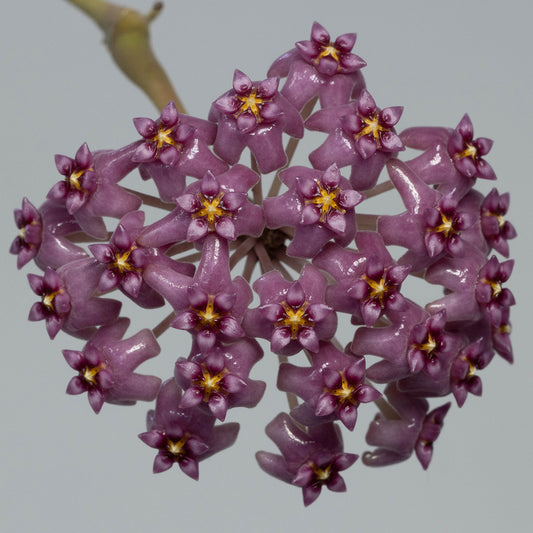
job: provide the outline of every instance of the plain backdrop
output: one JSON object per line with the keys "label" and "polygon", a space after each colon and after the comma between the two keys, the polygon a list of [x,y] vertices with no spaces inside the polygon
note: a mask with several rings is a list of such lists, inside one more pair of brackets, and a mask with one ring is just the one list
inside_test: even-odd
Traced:
{"label": "plain backdrop", "polygon": [[[286,405],[284,395],[275,389],[277,359],[267,351],[251,376],[268,381],[267,395],[255,410],[232,410],[227,420],[242,422],[237,445],[200,465],[200,482],[193,482],[176,468],[156,476],[151,473],[154,453],[135,436],[144,430],[145,404],[129,408],[106,405],[96,417],[84,397],[69,397],[64,391],[73,372],[61,357],[62,348],[81,349],[82,343],[61,334],[51,343],[42,323],[27,323],[27,313],[35,298],[27,285],[26,274],[37,270],[29,265],[19,273],[7,248],[16,234],[12,213],[25,195],[38,206],[58,177],[52,158],[55,153],[72,155],[84,141],[93,149],[118,148],[138,138],[130,120],[137,116],[158,116],[148,99],[116,69],[106,51],[97,26],[66,2],[8,2],[0,21],[0,117],[2,192],[2,350],[0,364],[1,449],[0,530],[7,532],[120,532],[193,531],[197,532],[328,531],[440,533],[530,531],[532,458],[531,399],[533,368],[530,337],[532,282],[531,198],[532,48],[529,33],[533,10],[527,1],[443,2],[383,0],[379,2],[334,1],[182,2],[168,0],[162,15],[152,25],[154,47],[191,114],[206,118],[211,101],[230,88],[234,68],[240,68],[253,79],[263,79],[271,62],[298,41],[308,39],[312,21],[318,20],[335,36],[348,32],[359,33],[354,51],[369,63],[364,72],[368,87],[379,106],[402,105],[406,108],[398,129],[418,125],[455,126],[466,111],[473,120],[476,135],[495,139],[489,159],[499,177],[499,192],[512,191],[510,218],[520,234],[510,245],[517,264],[509,285],[518,300],[512,312],[515,364],[511,366],[498,356],[481,375],[484,389],[482,398],[469,397],[461,410],[453,403],[427,472],[413,459],[396,466],[373,471],[358,461],[344,476],[349,492],[337,495],[326,490],[310,508],[304,509],[300,490],[267,476],[255,465],[254,452],[259,449],[277,451],[262,428]],[[187,354],[189,340],[173,331],[162,338],[163,353],[145,369],[170,377],[176,357]],[[346,450],[363,453],[365,426],[373,414],[362,414],[354,435],[345,433]],[[142,327],[153,327],[160,317],[143,315]],[[146,12],[151,2],[131,0],[128,4]],[[494,184],[482,183],[479,187],[486,193]]]}

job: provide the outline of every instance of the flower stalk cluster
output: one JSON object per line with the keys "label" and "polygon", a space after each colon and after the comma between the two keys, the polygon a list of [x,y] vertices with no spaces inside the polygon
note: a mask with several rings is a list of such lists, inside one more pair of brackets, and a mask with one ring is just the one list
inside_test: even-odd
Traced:
{"label": "flower stalk cluster", "polygon": [[[508,241],[517,234],[506,218],[510,196],[493,189],[486,195],[475,188],[478,179],[497,179],[486,158],[493,141],[474,137],[471,119],[465,114],[456,127],[420,127],[397,130],[403,107],[379,107],[366,87],[362,71],[366,63],[353,52],[356,34],[343,34],[335,40],[316,22],[310,36],[273,62],[265,80],[255,81],[236,69],[230,89],[212,103],[207,120],[186,116],[170,100],[158,118],[135,118],[130,143],[116,149],[93,151],[84,143],[73,157],[55,156],[60,179],[38,209],[26,197],[14,215],[19,232],[11,248],[20,269],[31,263],[43,272],[28,274],[29,285],[39,298],[28,314],[31,321],[43,321],[52,340],[62,332],[87,344],[62,351],[67,364],[76,372],[67,386],[67,394],[86,394],[96,414],[108,403],[125,405],[156,400],[140,440],[157,451],[153,468],[157,474],[177,464],[188,477],[199,479],[199,462],[234,444],[240,425],[224,421],[233,407],[256,407],[267,385],[254,377],[254,366],[264,355],[279,367],[277,387],[289,395],[290,412],[277,414],[265,429],[281,453],[257,452],[258,465],[269,474],[303,489],[304,505],[313,503],[324,487],[336,492],[347,490],[342,475],[360,456],[344,450],[343,439],[357,429],[359,409],[380,408],[366,435],[369,450],[361,454],[363,464],[380,467],[406,460],[413,454],[426,469],[451,402],[439,400],[452,395],[460,407],[470,394],[481,395],[480,371],[498,354],[512,363],[509,314],[515,299],[506,285],[512,270]],[[160,353],[157,337],[176,334],[176,329],[190,333],[190,345],[170,355],[169,374],[163,378],[137,373],[137,366]],[[121,308],[136,305],[148,311],[168,305],[170,313],[165,320],[124,338],[129,324]],[[406,209],[402,213],[365,213],[365,199],[389,191],[397,191]],[[442,298],[420,302],[402,286],[411,275],[444,288]],[[323,141],[310,152],[308,166],[290,164],[297,142],[310,130],[324,133]],[[153,197],[124,188],[121,180],[137,171],[144,180],[153,181]],[[344,346],[338,338],[338,313],[349,314],[354,330]],[[160,207],[164,215],[149,222],[146,207]],[[397,156],[409,146],[420,154],[403,162]],[[308,364],[293,364],[291,356],[305,353]],[[259,302],[252,307],[254,290]]]}

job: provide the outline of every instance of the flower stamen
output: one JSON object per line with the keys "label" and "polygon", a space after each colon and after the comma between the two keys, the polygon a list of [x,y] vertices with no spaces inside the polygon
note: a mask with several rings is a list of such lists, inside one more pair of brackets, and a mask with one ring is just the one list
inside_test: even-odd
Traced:
{"label": "flower stamen", "polygon": [[341,386],[336,389],[327,389],[327,392],[337,397],[341,404],[347,403],[351,403],[356,407],[359,403],[355,397],[354,393],[356,389],[356,387],[349,385],[342,371],[338,373],[340,373],[341,377]]}
{"label": "flower stamen", "polygon": [[319,467],[313,463],[310,463],[310,467],[311,467],[315,475],[316,480],[321,483],[325,483],[329,478],[331,474],[331,465],[328,464],[327,466],[323,468]]}
{"label": "flower stamen", "polygon": [[116,268],[121,275],[125,272],[134,271],[138,271],[129,261],[130,255],[137,246],[133,246],[131,249],[123,253],[117,252],[115,258],[114,262],[108,268]]}
{"label": "flower stamen", "polygon": [[477,148],[474,146],[468,143],[466,143],[466,148],[461,152],[457,154],[455,154],[455,158],[457,159],[461,159],[466,157],[470,157],[475,161],[477,158]]}
{"label": "flower stamen", "polygon": [[163,125],[160,124],[158,130],[158,131],[154,137],[152,137],[151,142],[155,142],[157,145],[157,153],[166,145],[179,146],[175,139],[172,136],[173,128],[164,129]]}
{"label": "flower stamen", "polygon": [[201,379],[193,381],[192,384],[203,389],[204,391],[204,401],[208,402],[210,397],[212,393],[217,393],[221,391],[222,387],[220,384],[220,382],[225,374],[227,373],[227,369],[225,368],[220,372],[214,375],[212,375],[204,364],[202,366],[202,373],[203,375]]}
{"label": "flower stamen", "polygon": [[318,194],[313,197],[313,198],[305,200],[305,204],[314,204],[320,207],[321,211],[320,222],[324,222],[328,214],[333,210],[339,211],[342,215],[347,212],[337,204],[336,199],[341,190],[339,187],[330,190],[329,188],[322,186],[318,180],[315,180],[318,188]]}
{"label": "flower stamen", "polygon": [[88,171],[94,171],[90,168],[88,169],[83,169],[76,171],[72,172],[69,176],[65,177],[65,181],[69,184],[70,187],[82,192],[88,192],[81,186],[80,181],[81,177]]}
{"label": "flower stamen", "polygon": [[299,307],[295,309],[284,301],[280,304],[283,306],[285,313],[285,318],[280,319],[275,325],[277,327],[290,327],[291,331],[291,337],[294,341],[298,336],[299,329],[303,327],[308,327],[313,325],[311,321],[305,316],[307,307],[310,304],[306,301]]}
{"label": "flower stamen", "polygon": [[185,454],[184,446],[189,437],[187,432],[182,438],[177,441],[174,441],[167,437],[167,444],[166,446],[169,453],[174,456],[175,460],[179,462],[179,461]]}
{"label": "flower stamen", "polygon": [[319,64],[320,60],[323,58],[328,57],[332,57],[339,65],[339,53],[336,47],[331,43],[327,44],[329,45],[322,46],[322,50],[321,51],[315,60],[315,64]]}
{"label": "flower stamen", "polygon": [[96,375],[102,370],[103,366],[99,365],[100,366],[91,367],[87,366],[82,369],[79,373],[82,379],[88,384],[93,386],[97,384],[96,379]]}
{"label": "flower stamen", "polygon": [[368,299],[375,299],[379,300],[380,305],[383,309],[384,305],[384,299],[386,298],[387,294],[391,288],[383,275],[379,282],[373,279],[369,278],[365,275],[361,277],[364,279],[371,289]]}
{"label": "flower stamen", "polygon": [[53,291],[55,292],[50,292],[43,295],[42,298],[42,303],[45,308],[49,311],[53,313],[55,313],[54,300],[56,296],[61,292],[59,291]]}
{"label": "flower stamen", "polygon": [[235,115],[235,119],[236,118],[243,113],[248,111],[252,113],[256,118],[257,122],[261,122],[262,118],[260,112],[261,107],[267,100],[257,95],[257,88],[254,86],[250,94],[241,96],[236,94],[236,98],[242,102],[240,108]]}
{"label": "flower stamen", "polygon": [[376,111],[372,117],[367,117],[361,118],[366,125],[362,130],[355,135],[355,139],[359,139],[359,138],[367,135],[372,134],[377,146],[379,147],[379,143],[380,133],[383,132],[389,131],[389,128],[386,128],[381,125],[378,118],[378,112]]}
{"label": "flower stamen", "polygon": [[215,328],[218,320],[220,319],[222,315],[214,310],[214,295],[209,295],[205,310],[195,310],[196,313],[200,320],[197,326],[199,328],[206,327],[206,326],[210,327]]}
{"label": "flower stamen", "polygon": [[214,231],[214,227],[216,218],[226,216],[231,218],[233,214],[219,206],[225,193],[221,190],[214,198],[210,199],[201,193],[198,193],[198,197],[203,207],[191,215],[191,218],[206,217],[211,231]]}

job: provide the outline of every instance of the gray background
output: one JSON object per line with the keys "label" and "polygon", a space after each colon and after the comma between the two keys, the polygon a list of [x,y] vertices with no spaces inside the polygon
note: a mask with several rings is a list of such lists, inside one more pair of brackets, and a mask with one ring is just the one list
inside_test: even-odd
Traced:
{"label": "gray background", "polygon": [[[496,139],[489,159],[499,177],[499,191],[512,191],[511,219],[521,236],[510,244],[517,263],[510,284],[518,302],[512,313],[515,363],[512,367],[498,357],[481,375],[484,388],[483,398],[469,397],[462,410],[453,404],[428,471],[423,472],[416,460],[376,471],[357,463],[344,475],[349,492],[339,495],[326,490],[308,510],[302,506],[300,490],[268,477],[258,469],[253,455],[256,449],[276,450],[262,429],[285,405],[284,396],[275,389],[276,360],[268,351],[251,375],[269,382],[267,394],[257,409],[231,411],[228,419],[243,423],[236,446],[200,465],[200,482],[193,482],[177,469],[155,476],[150,473],[154,453],[135,437],[144,429],[145,404],[126,409],[105,404],[99,416],[93,415],[85,397],[69,397],[63,393],[72,373],[59,352],[64,348],[79,349],[82,344],[62,334],[49,342],[42,323],[25,322],[34,297],[27,284],[26,273],[37,271],[29,266],[19,273],[7,249],[16,232],[11,213],[25,195],[38,205],[57,178],[52,155],[58,153],[72,155],[84,140],[94,149],[120,147],[137,138],[130,118],[157,115],[145,96],[122,77],[106,54],[99,29],[66,2],[9,2],[0,21],[2,201],[2,353],[0,380],[2,420],[0,523],[5,532],[122,531],[327,531],[473,532],[528,531],[531,513],[531,392],[533,385],[531,342],[531,234],[531,54],[530,23],[533,12],[528,1],[442,2],[419,1],[251,2],[227,0],[218,3],[168,1],[164,13],[153,25],[153,44],[191,114],[205,117],[211,101],[230,87],[233,70],[238,67],[254,79],[263,79],[270,62],[300,39],[308,39],[312,21],[319,20],[333,36],[356,30],[359,36],[354,50],[369,63],[364,72],[369,89],[380,106],[405,105],[399,129],[416,125],[455,126],[465,111],[471,115],[477,135]],[[187,353],[188,339],[173,331],[163,338],[163,354],[144,368],[169,377],[176,357]],[[347,451],[364,452],[363,437],[372,409],[360,419],[354,435],[344,434]],[[159,318],[142,316],[142,326],[151,328]],[[150,2],[131,0],[130,5],[146,11]],[[480,184],[485,193],[493,185]]]}

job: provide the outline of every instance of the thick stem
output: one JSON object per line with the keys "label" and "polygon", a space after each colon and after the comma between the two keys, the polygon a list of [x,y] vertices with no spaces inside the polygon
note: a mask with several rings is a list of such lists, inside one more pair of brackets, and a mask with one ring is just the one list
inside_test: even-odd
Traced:
{"label": "thick stem", "polygon": [[117,5],[101,0],[66,0],[87,14],[104,31],[105,41],[116,64],[129,79],[143,90],[159,110],[163,109],[170,100],[174,101],[179,112],[186,113],[185,109],[172,86],[164,70],[153,53],[150,42],[149,25],[159,13],[163,6],[163,2],[156,2],[148,14],[143,15],[133,9]]}

